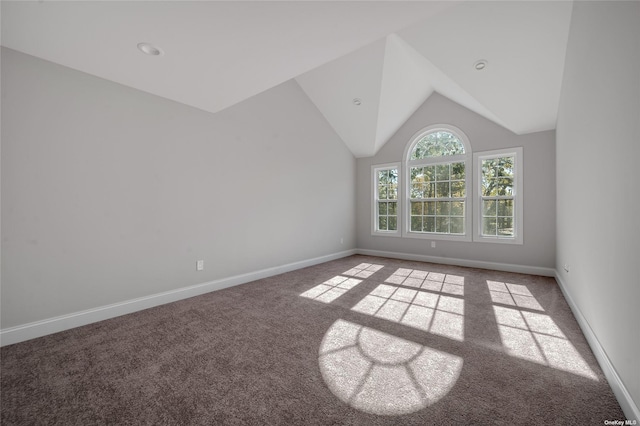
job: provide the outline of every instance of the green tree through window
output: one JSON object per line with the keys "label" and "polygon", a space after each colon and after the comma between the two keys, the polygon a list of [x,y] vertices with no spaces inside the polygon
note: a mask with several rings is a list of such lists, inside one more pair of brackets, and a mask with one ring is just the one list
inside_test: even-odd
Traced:
{"label": "green tree through window", "polygon": [[523,149],[518,147],[478,153],[475,154],[476,173],[477,181],[476,186],[478,195],[475,215],[476,225],[476,240],[490,242],[522,244],[522,220],[523,216],[522,207],[522,191]]}
{"label": "green tree through window", "polygon": [[408,232],[416,234],[436,234],[460,236],[466,234],[467,214],[466,210],[467,190],[467,151],[460,137],[448,130],[442,129],[434,129],[418,136],[412,143],[407,160],[408,168],[408,212],[409,221]]}
{"label": "green tree through window", "polygon": [[374,170],[375,182],[375,204],[374,231],[379,232],[398,232],[398,192],[399,188],[398,181],[399,167],[396,165],[385,167],[379,167]]}

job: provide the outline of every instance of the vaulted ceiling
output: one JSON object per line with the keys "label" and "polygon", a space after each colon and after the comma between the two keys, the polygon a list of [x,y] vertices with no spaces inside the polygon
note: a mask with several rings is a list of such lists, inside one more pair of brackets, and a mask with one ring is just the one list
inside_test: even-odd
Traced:
{"label": "vaulted ceiling", "polygon": [[[71,2],[37,1],[1,1],[2,45],[47,60],[214,113],[294,78],[357,158],[374,155],[434,91],[519,134],[555,128],[572,6],[572,2],[482,2],[323,1],[141,2]],[[150,42],[164,52],[159,56],[146,56],[136,48],[139,42]],[[485,69],[477,70],[473,65],[479,60],[487,61]]]}

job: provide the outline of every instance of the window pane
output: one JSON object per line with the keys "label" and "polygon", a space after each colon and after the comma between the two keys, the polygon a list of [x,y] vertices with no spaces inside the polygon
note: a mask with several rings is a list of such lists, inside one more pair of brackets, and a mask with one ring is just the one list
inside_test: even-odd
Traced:
{"label": "window pane", "polygon": [[495,179],[483,179],[482,186],[482,195],[485,196],[496,196],[498,195],[497,186],[497,180]]}
{"label": "window pane", "polygon": [[450,197],[450,183],[448,182],[440,182],[436,183],[436,197],[441,198],[446,198]]}
{"label": "window pane", "polygon": [[502,177],[508,177],[513,178],[513,168],[515,157],[504,157],[497,159],[497,176]]}
{"label": "window pane", "polygon": [[414,199],[421,198],[423,194],[422,189],[422,185],[420,184],[412,184],[411,187],[410,194],[410,198]]}
{"label": "window pane", "polygon": [[387,198],[390,199],[397,199],[397,185],[393,184],[390,184],[387,190]]}
{"label": "window pane", "polygon": [[[437,202],[436,210],[436,214],[439,216],[448,216],[450,212],[450,202],[446,201],[447,202]],[[440,232],[442,231],[437,231]]]}
{"label": "window pane", "polygon": [[424,231],[427,232],[435,232],[435,217],[425,217],[424,220]]}
{"label": "window pane", "polygon": [[410,172],[411,180],[412,183],[418,182],[422,182],[424,181],[424,177],[423,170],[421,167],[412,167]]}
{"label": "window pane", "polygon": [[520,232],[514,227],[519,225],[515,217],[518,212],[517,197],[523,194],[516,194],[517,188],[523,189],[517,181],[522,176],[517,176],[516,161],[520,161],[520,157],[523,148],[515,148],[511,151],[505,150],[493,158],[477,156],[477,166],[480,172],[480,181],[476,184],[481,193],[480,220],[479,236],[498,237],[514,239],[515,243],[522,244]]}
{"label": "window pane", "polygon": [[500,178],[498,179],[497,180],[497,191],[498,195],[502,196],[506,196],[513,195],[513,179],[509,178]]}
{"label": "window pane", "polygon": [[426,135],[415,144],[411,155],[411,159],[421,159],[423,158],[450,155],[464,154],[464,146],[462,143],[456,136],[449,132],[445,131],[436,131]]}
{"label": "window pane", "polygon": [[424,214],[429,215],[435,215],[436,211],[436,202],[432,201],[428,202],[425,202],[424,205]]}
{"label": "window pane", "polygon": [[398,170],[396,169],[391,169],[389,170],[388,171],[389,179],[389,183],[392,184],[397,184],[398,180]]}
{"label": "window pane", "polygon": [[464,202],[460,202],[458,201],[456,202],[451,202],[451,215],[456,216],[464,216]]}
{"label": "window pane", "polygon": [[460,217],[451,217],[450,220],[450,232],[452,233],[459,234],[463,234],[464,232],[464,218]]}
{"label": "window pane", "polygon": [[483,215],[486,216],[495,216],[496,214],[496,201],[494,200],[483,200]]}
{"label": "window pane", "polygon": [[[374,175],[376,179],[375,185],[376,191],[376,199],[373,208],[376,214],[374,221],[376,231],[397,231],[397,216],[398,178],[398,167],[392,168],[376,169]],[[389,203],[389,199],[394,200]]]}
{"label": "window pane", "polygon": [[423,203],[421,202],[411,202],[411,215],[415,216],[419,216],[423,214],[423,209],[422,211]]}
{"label": "window pane", "polygon": [[449,232],[449,218],[447,217],[436,217],[436,232],[447,233]]}
{"label": "window pane", "polygon": [[497,215],[500,216],[513,216],[513,200],[498,200],[498,211]]}
{"label": "window pane", "polygon": [[441,164],[436,166],[436,178],[438,181],[442,181],[449,180],[450,173],[450,164]]}
{"label": "window pane", "polygon": [[380,170],[382,171],[378,171],[378,180],[379,184],[387,184],[388,182],[389,171],[387,170]]}
{"label": "window pane", "polygon": [[425,182],[428,182],[435,181],[436,171],[436,170],[435,166],[426,166],[428,167],[424,167],[424,178]]}
{"label": "window pane", "polygon": [[451,168],[451,179],[465,179],[465,165],[464,161],[459,163],[452,163]]}
{"label": "window pane", "polygon": [[451,182],[451,197],[456,198],[464,198],[465,194],[465,182],[463,181],[453,181],[455,182]]}
{"label": "window pane", "polygon": [[498,224],[497,230],[497,234],[500,236],[512,236],[514,235],[513,224],[513,219],[509,217],[510,218],[498,218],[497,224]]}
{"label": "window pane", "polygon": [[420,216],[412,216],[411,219],[411,231],[420,232],[422,231],[422,217]]}
{"label": "window pane", "polygon": [[391,215],[397,215],[397,202],[389,202],[387,208],[388,206],[388,214]]}
{"label": "window pane", "polygon": [[490,159],[488,160],[483,160],[482,163],[482,169],[483,181],[486,177],[487,179],[491,178],[496,177],[496,160],[494,159]]}
{"label": "window pane", "polygon": [[436,197],[436,193],[435,188],[436,190],[436,184],[434,183],[427,183],[425,185],[423,198],[434,198]]}
{"label": "window pane", "polygon": [[482,221],[483,223],[482,230],[483,228],[483,235],[496,235],[496,218],[488,217],[484,217]]}

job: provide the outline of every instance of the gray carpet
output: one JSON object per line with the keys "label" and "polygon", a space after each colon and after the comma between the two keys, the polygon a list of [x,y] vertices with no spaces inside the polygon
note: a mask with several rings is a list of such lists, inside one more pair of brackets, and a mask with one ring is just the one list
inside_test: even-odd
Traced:
{"label": "gray carpet", "polygon": [[1,420],[3,425],[52,424],[77,425],[106,424],[230,424],[280,425],[285,424],[429,425],[434,424],[561,424],[602,425],[604,421],[625,418],[554,279],[543,277],[363,256],[353,256],[10,346],[1,349]]}

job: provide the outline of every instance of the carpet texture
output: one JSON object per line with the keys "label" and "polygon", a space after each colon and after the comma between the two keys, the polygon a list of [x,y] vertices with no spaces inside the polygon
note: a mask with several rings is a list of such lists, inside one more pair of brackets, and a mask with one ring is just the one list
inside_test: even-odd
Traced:
{"label": "carpet texture", "polygon": [[357,255],[1,348],[1,421],[3,425],[57,424],[66,425],[118,424],[179,425],[249,425],[319,424],[394,425],[471,424],[475,425],[560,424],[602,425],[605,421],[625,418],[577,323],[553,278]]}

